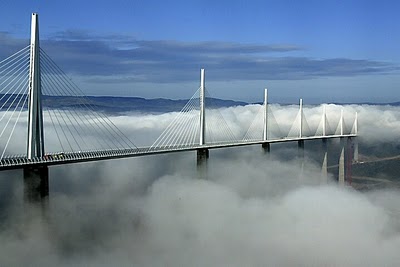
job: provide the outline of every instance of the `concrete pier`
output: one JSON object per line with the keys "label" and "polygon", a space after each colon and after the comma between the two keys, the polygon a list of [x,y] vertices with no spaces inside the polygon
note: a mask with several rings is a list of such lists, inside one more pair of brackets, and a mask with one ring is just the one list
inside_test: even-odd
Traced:
{"label": "concrete pier", "polygon": [[341,138],[340,141],[341,153],[340,151],[339,165],[338,180],[338,184],[342,186],[344,185],[345,181],[345,142],[344,138]]}
{"label": "concrete pier", "polygon": [[300,160],[304,160],[304,140],[300,140],[299,142],[298,140],[298,157]]}
{"label": "concrete pier", "polygon": [[49,177],[48,166],[37,166],[35,167],[27,167],[23,169],[24,183],[24,201],[28,203],[39,203],[48,198],[49,194]]}
{"label": "concrete pier", "polygon": [[300,172],[299,173],[299,179],[301,180],[303,179],[304,169],[304,140],[300,140],[299,142],[298,140],[298,149],[297,154],[298,152],[297,159],[299,163]]}
{"label": "concrete pier", "polygon": [[268,154],[269,156],[270,150],[270,144],[268,143],[263,143],[262,145],[262,149],[264,153],[264,154]]}
{"label": "concrete pier", "polygon": [[326,184],[328,181],[328,168],[327,170],[328,162],[328,140],[323,138],[322,143],[323,159],[321,173],[321,184]]}
{"label": "concrete pier", "polygon": [[197,167],[198,177],[201,179],[207,179],[207,164],[209,156],[209,150],[207,149],[198,149],[197,152]]}

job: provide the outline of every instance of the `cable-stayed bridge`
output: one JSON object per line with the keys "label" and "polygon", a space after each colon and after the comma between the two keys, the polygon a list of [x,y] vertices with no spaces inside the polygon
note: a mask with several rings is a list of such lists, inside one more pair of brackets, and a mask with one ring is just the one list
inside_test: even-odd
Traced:
{"label": "cable-stayed bridge", "polygon": [[[39,40],[38,14],[32,14],[31,44],[0,62],[0,154],[0,170],[17,169],[24,169],[25,194],[28,199],[44,198],[48,193],[48,166],[73,163],[186,151],[197,151],[198,166],[205,166],[211,149],[255,145],[262,145],[264,151],[269,152],[271,143],[297,142],[300,149],[304,149],[304,140],[322,140],[325,144],[327,139],[338,138],[342,140],[356,137],[358,133],[356,113],[348,128],[342,111],[338,120],[332,121],[324,108],[320,116],[320,121],[317,127],[310,127],[303,110],[303,104],[301,99],[297,115],[289,129],[283,129],[275,117],[273,109],[268,103],[268,97],[266,88],[264,102],[243,135],[238,135],[227,122],[219,109],[206,109],[211,99],[205,85],[205,72],[203,68],[200,73],[200,86],[187,103],[151,146],[137,146],[134,141],[134,136],[130,136],[116,126],[108,116],[99,111],[84,94],[40,46]],[[344,183],[344,144],[339,162],[343,165],[339,175],[339,182]],[[70,103],[68,108],[54,106],[54,97]],[[58,142],[49,144],[45,141],[47,135],[56,136]],[[28,125],[27,130],[23,133],[16,131],[20,125]],[[325,176],[326,172],[327,151],[324,160]],[[20,144],[26,142],[26,147]]]}

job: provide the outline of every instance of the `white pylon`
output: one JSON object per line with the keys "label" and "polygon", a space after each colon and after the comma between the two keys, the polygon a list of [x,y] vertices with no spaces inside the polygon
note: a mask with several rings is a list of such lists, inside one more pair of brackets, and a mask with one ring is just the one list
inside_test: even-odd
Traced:
{"label": "white pylon", "polygon": [[205,70],[201,68],[200,79],[200,124],[200,134],[199,143],[200,145],[204,145],[205,143]]}
{"label": "white pylon", "polygon": [[300,99],[299,108],[300,117],[299,128],[299,137],[302,138],[303,136],[303,101],[304,100]]}
{"label": "white pylon", "polygon": [[340,125],[340,135],[344,135],[344,113],[343,115],[344,111],[343,106],[341,110]]}
{"label": "white pylon", "polygon": [[32,159],[34,157],[42,157],[44,154],[44,142],[43,121],[41,99],[41,85],[40,62],[39,30],[38,19],[38,14],[34,13],[32,14],[31,29],[31,36],[30,59],[29,91],[29,101],[28,130],[27,155],[28,159]]}
{"label": "white pylon", "polygon": [[326,120],[326,105],[323,105],[323,115],[322,128],[323,126],[322,131],[322,135],[325,136],[326,136],[326,123],[327,125]]}
{"label": "white pylon", "polygon": [[263,140],[266,141],[268,140],[268,90],[269,89],[265,88],[264,101],[264,121],[263,136]]}
{"label": "white pylon", "polygon": [[[360,161],[359,160],[359,152],[358,141],[358,137],[356,136],[354,139],[354,143],[353,160],[356,162]],[[357,111],[355,115],[354,130],[354,134],[356,135],[358,135],[358,114]]]}

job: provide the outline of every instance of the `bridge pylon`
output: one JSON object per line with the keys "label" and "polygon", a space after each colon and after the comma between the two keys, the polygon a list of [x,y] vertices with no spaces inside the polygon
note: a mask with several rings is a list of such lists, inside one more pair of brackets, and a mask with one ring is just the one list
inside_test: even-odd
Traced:
{"label": "bridge pylon", "polygon": [[[354,137],[354,141],[353,160],[356,162],[360,161],[359,160],[359,153],[358,142],[358,138],[356,137]],[[358,114],[357,111],[355,115],[354,128],[354,133],[357,137],[358,135]]]}
{"label": "bridge pylon", "polygon": [[30,64],[29,89],[29,104],[28,127],[28,137],[27,158],[32,159],[35,157],[42,157],[44,154],[44,144],[43,121],[42,111],[41,92],[40,56],[39,35],[38,14],[34,13],[32,15],[31,33]]}
{"label": "bridge pylon", "polygon": [[[323,160],[321,172],[321,182],[322,184],[326,184],[328,181],[328,139],[323,137],[322,142],[322,150],[324,154],[323,156]],[[324,105],[323,108],[322,127],[322,136],[325,137],[327,134],[327,129],[326,110],[326,105]]]}
{"label": "bridge pylon", "polygon": [[[267,141],[268,139],[268,90],[269,89],[265,88],[264,95],[264,113],[263,132],[263,141]],[[264,153],[269,153],[270,151],[270,144],[268,143],[263,143],[262,146]]]}
{"label": "bridge pylon", "polygon": [[[199,98],[200,100],[200,126],[199,145],[201,146],[205,145],[206,129],[205,130],[206,125],[205,116],[206,101],[205,94],[205,69],[201,69],[200,74],[200,94]],[[204,178],[206,177],[207,167],[207,161],[209,157],[209,150],[206,148],[199,148],[201,149],[197,149],[197,168],[199,173],[199,177]]]}
{"label": "bridge pylon", "polygon": [[[299,138],[302,138],[303,136],[303,100],[301,99],[300,98],[299,107],[300,118],[299,123]],[[299,140],[298,143],[298,156],[303,162],[304,160],[304,140]]]}
{"label": "bridge pylon", "polygon": [[[40,158],[44,156],[44,138],[43,123],[41,82],[40,59],[39,30],[38,14],[33,12],[31,22],[31,32],[30,55],[30,71],[29,80],[28,125],[27,156],[28,159]],[[49,193],[48,180],[48,168],[46,164],[41,166],[31,167],[24,168],[24,197],[27,202],[35,202],[47,197]]]}

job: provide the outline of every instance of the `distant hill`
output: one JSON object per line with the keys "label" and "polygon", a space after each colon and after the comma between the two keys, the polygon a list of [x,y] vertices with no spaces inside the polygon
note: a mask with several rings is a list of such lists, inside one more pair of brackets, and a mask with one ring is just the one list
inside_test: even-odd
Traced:
{"label": "distant hill", "polygon": [[367,105],[384,106],[400,106],[400,102],[384,103],[367,102],[363,102],[353,103],[352,102],[348,103],[341,103],[335,102],[332,104],[343,105]]}
{"label": "distant hill", "polygon": [[[137,97],[120,97],[98,96],[93,96],[85,97],[86,101],[80,97],[43,96],[43,105],[50,108],[58,108],[65,109],[72,108],[81,109],[87,103],[96,110],[100,110],[108,113],[137,111],[144,112],[163,112],[180,111],[189,100],[185,99],[176,100],[160,98],[154,99],[148,99]],[[208,108],[215,108],[247,105],[247,103],[238,101],[217,99],[215,98],[206,98],[206,104]]]}
{"label": "distant hill", "polygon": [[[97,111],[102,111],[108,113],[131,112],[137,112],[160,113],[165,112],[180,111],[189,100],[187,99],[180,99],[176,100],[163,98],[149,99],[138,97],[123,97],[101,96],[88,96],[84,97],[74,96],[55,96],[43,95],[43,107],[63,109],[84,109],[84,105],[89,105]],[[225,100],[214,98],[206,98],[206,104],[207,108],[216,108],[238,106],[243,106],[249,104],[249,103],[242,101]],[[22,103],[26,95],[20,95],[0,94],[0,102],[1,110],[6,110],[9,108],[14,108],[18,103]],[[379,103],[366,102],[362,103],[334,103],[339,105],[343,104],[348,105],[381,105],[400,106],[400,102],[386,103]],[[262,104],[261,102],[253,103],[254,104]]]}
{"label": "distant hill", "polygon": [[[189,100],[185,99],[176,100],[160,98],[154,99],[148,99],[137,97],[122,97],[100,96],[89,96],[85,97],[73,96],[53,96],[43,95],[42,98],[43,106],[52,109],[84,109],[88,106],[97,111],[109,113],[130,112],[135,111],[142,112],[157,113],[177,111],[181,110]],[[13,108],[23,102],[26,95],[0,95],[0,102],[1,110],[6,110],[9,108]],[[238,101],[217,99],[215,98],[206,98],[206,102],[207,108],[216,108],[247,105],[249,103]]]}

